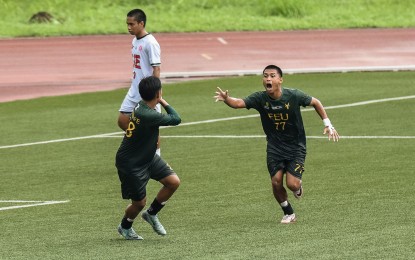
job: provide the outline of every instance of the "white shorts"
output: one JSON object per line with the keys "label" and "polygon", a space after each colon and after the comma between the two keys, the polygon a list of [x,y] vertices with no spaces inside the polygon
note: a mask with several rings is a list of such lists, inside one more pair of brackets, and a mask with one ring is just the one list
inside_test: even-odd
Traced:
{"label": "white shorts", "polygon": [[[138,103],[141,99],[141,97],[136,101],[132,101],[127,94],[124,99],[119,110],[119,112],[126,114],[131,114]],[[162,105],[158,104],[156,106],[156,111],[160,113],[161,113],[161,106]]]}
{"label": "white shorts", "polygon": [[139,100],[137,101],[132,101],[128,96],[128,94],[127,94],[124,99],[118,112],[127,113],[127,114],[132,113],[132,112],[137,104],[138,104]]}

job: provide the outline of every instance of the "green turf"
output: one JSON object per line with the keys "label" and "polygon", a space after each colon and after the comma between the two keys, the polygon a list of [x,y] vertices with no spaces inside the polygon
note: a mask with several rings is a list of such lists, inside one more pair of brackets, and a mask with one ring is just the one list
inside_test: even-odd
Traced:
{"label": "green turf", "polygon": [[[147,29],[151,32],[249,31],[303,30],[314,29],[345,28],[410,28],[415,26],[415,18],[414,14],[415,2],[411,0],[266,0],[259,1],[239,0],[173,0],[145,1],[105,0],[95,1],[51,0],[34,1],[26,0],[0,0],[0,37],[43,36],[96,34],[126,34],[125,16],[130,9],[139,8],[145,10],[148,15]],[[41,11],[45,11],[51,14],[54,18],[51,23],[43,24],[29,23],[31,16]]]}
{"label": "green turf", "polygon": [[[118,236],[116,229],[127,203],[120,198],[119,182],[114,165],[114,156],[121,141],[120,137],[87,139],[4,149],[0,149],[1,180],[0,185],[0,200],[71,201],[67,203],[0,211],[0,259],[178,259],[412,259],[415,255],[413,235],[415,231],[415,197],[412,191],[415,180],[412,160],[415,144],[415,139],[343,139],[338,143],[331,143],[324,139],[308,139],[308,152],[304,177],[305,197],[301,202],[289,197],[298,215],[298,223],[291,225],[278,224],[283,214],[273,198],[265,162],[265,138],[175,138],[171,136],[208,135],[263,135],[258,117],[235,120],[182,126],[162,129],[162,155],[177,172],[183,184],[159,215],[169,234],[165,237],[158,236],[141,220],[133,224],[137,232],[144,237],[144,241],[125,241]],[[126,89],[114,91],[0,103],[0,146],[117,132],[116,120],[118,108]],[[297,87],[320,99],[326,107],[364,101],[414,95],[414,72],[365,73],[285,75],[286,86]],[[220,103],[215,103],[212,98],[216,85],[230,90],[231,95],[243,97],[261,88],[261,77],[252,76],[164,85],[164,97],[182,114],[183,124],[199,121],[237,116],[254,115],[255,111],[233,110]],[[341,136],[415,136],[415,100],[410,99],[326,110]],[[310,136],[321,135],[323,124],[314,111],[303,111],[306,133]],[[160,186],[157,182],[150,182],[148,188],[149,201],[153,198]],[[7,202],[0,204],[0,208],[21,204]]]}

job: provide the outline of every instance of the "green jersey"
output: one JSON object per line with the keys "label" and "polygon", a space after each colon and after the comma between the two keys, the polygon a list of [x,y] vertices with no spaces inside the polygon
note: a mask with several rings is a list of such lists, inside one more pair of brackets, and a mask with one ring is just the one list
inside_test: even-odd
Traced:
{"label": "green jersey", "polygon": [[272,99],[265,91],[255,92],[244,99],[247,110],[253,108],[259,112],[262,124],[263,130],[267,137],[267,152],[274,154],[284,159],[291,159],[297,156],[305,156],[306,152],[306,138],[300,108],[302,106],[307,106],[310,104],[312,97],[296,89],[282,88],[282,96],[276,100]]}
{"label": "green jersey", "polygon": [[150,162],[153,158],[156,152],[160,126],[176,125],[180,124],[181,119],[178,113],[170,106],[165,107],[165,109],[168,114],[162,114],[151,108],[142,100],[141,100],[135,108],[130,118],[129,126],[125,133],[123,140],[118,150],[116,157],[116,163],[117,167],[126,168],[135,168]]}

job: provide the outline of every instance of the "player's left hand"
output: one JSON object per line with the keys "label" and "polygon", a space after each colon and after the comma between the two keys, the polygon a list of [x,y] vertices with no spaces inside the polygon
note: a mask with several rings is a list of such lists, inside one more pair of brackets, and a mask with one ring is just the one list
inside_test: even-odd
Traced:
{"label": "player's left hand", "polygon": [[340,137],[336,130],[333,126],[326,126],[324,129],[323,133],[324,135],[328,134],[328,136],[329,142],[332,138],[334,142],[338,142]]}

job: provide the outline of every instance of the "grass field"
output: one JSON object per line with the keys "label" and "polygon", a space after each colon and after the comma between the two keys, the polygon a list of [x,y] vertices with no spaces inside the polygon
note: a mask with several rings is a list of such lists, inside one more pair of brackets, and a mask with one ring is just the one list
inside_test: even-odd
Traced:
{"label": "grass field", "polygon": [[[265,140],[256,111],[233,110],[220,103],[212,102],[216,85],[230,90],[231,95],[242,97],[261,89],[261,80],[258,76],[221,79],[164,85],[164,96],[180,113],[183,119],[182,126],[162,129],[162,155],[181,177],[182,186],[159,215],[169,234],[165,237],[157,236],[145,222],[138,220],[133,225],[144,241],[125,241],[118,236],[116,229],[128,202],[121,199],[118,178],[114,164],[115,153],[121,141],[121,134],[116,126],[117,110],[126,90],[44,98],[26,101],[0,103],[0,158],[1,162],[0,203],[0,259],[184,259],[414,259],[415,255],[415,197],[412,192],[415,180],[413,158],[415,150],[415,105],[414,72],[372,72],[374,73],[302,74],[285,76],[285,86],[298,88],[320,99],[327,108],[329,116],[341,135],[346,137],[336,144],[313,136],[320,136],[324,126],[315,112],[307,110],[302,113],[308,138],[308,153],[304,177],[305,197],[300,202],[289,196],[298,216],[298,223],[291,225],[278,224],[283,214],[273,198],[265,162]],[[29,201],[59,201],[64,203],[10,209],[6,208],[37,203]],[[150,182],[148,189],[150,202],[161,185],[155,182]],[[242,116],[234,121],[225,118]],[[407,97],[399,101],[388,98]],[[59,139],[59,142],[49,143],[44,142]],[[380,102],[363,103],[372,99]],[[372,138],[357,138],[365,135]]]}
{"label": "grass field", "polygon": [[[0,37],[43,36],[96,34],[123,34],[128,32],[125,23],[126,13],[134,8],[142,8],[148,15],[147,31],[153,32],[248,31],[267,31],[348,28],[402,28],[415,27],[415,2],[411,0],[266,0],[259,1],[239,0],[161,0],[157,1],[143,0],[139,1],[111,0],[92,1],[50,0],[35,1],[25,0],[0,0]],[[29,23],[30,18],[35,14],[42,11],[50,13],[54,18],[51,23]]]}

